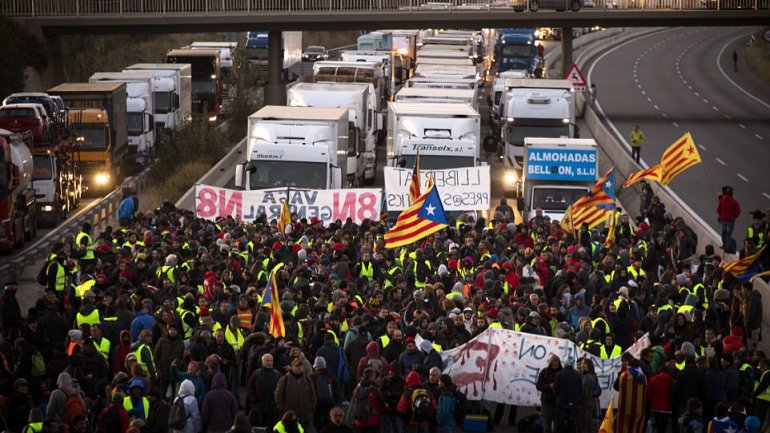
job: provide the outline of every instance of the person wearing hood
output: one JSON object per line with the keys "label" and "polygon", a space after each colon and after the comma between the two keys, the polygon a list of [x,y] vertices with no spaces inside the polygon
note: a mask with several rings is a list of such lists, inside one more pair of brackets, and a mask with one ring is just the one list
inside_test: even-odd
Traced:
{"label": "person wearing hood", "polygon": [[57,388],[51,393],[46,410],[46,418],[58,423],[63,421],[64,412],[67,404],[67,399],[72,396],[76,396],[81,401],[81,407],[85,407],[78,388],[73,383],[72,377],[66,371],[59,374],[56,382]]}
{"label": "person wearing hood", "polygon": [[582,393],[582,384],[583,380],[581,375],[574,367],[574,358],[568,356],[565,361],[564,368],[555,375],[553,382],[553,392],[555,399],[555,409],[560,413],[556,421],[557,433],[562,433],[575,431],[577,413],[580,408]]}
{"label": "person wearing hood", "polygon": [[[406,388],[399,400],[397,407],[397,412],[403,416],[407,422],[406,432],[411,433],[427,433],[430,422],[435,418],[436,401],[431,394],[424,389],[421,383],[420,375],[415,371],[411,371],[406,378]],[[417,392],[425,392],[430,400],[430,412],[435,415],[424,419],[413,412],[413,394]]]}
{"label": "person wearing hood", "polygon": [[526,320],[526,324],[522,327],[520,332],[532,334],[537,335],[547,336],[548,335],[545,329],[541,324],[541,317],[537,311],[531,311],[528,316]]}
{"label": "person wearing hood", "polygon": [[181,430],[172,430],[176,433],[198,433],[202,432],[202,422],[200,413],[198,407],[198,403],[195,397],[195,385],[190,380],[186,379],[182,381],[177,394],[177,399],[181,399],[184,405],[187,415],[187,419],[184,428]]}
{"label": "person wearing hood", "polygon": [[129,389],[129,394],[123,399],[123,406],[131,418],[138,419],[145,421],[148,419],[150,402],[144,395],[145,389],[145,384],[140,380],[136,379],[131,382]]}
{"label": "person wearing hood", "polygon": [[429,371],[433,368],[438,368],[440,372],[443,368],[443,360],[440,354],[429,340],[425,339],[420,343],[420,350],[425,354],[420,371],[427,378]]}
{"label": "person wearing hood", "polygon": [[29,419],[30,412],[35,406],[34,400],[30,394],[27,380],[23,378],[18,378],[13,383],[13,391],[8,397],[8,401],[10,405],[9,413],[12,413],[16,416],[9,417],[7,426],[9,432],[21,432],[25,421]]}
{"label": "person wearing hood", "polygon": [[130,327],[131,341],[137,341],[141,332],[144,330],[152,331],[156,324],[156,320],[153,314],[153,304],[151,300],[147,299],[142,301],[142,308],[136,314],[131,323]]}
{"label": "person wearing hood", "polygon": [[168,332],[161,337],[155,347],[154,354],[154,359],[156,363],[158,382],[161,393],[165,395],[168,387],[171,383],[171,365],[176,360],[183,360],[185,347],[183,339],[179,334],[179,326],[175,323],[168,324]]}
{"label": "person wearing hood", "polygon": [[311,378],[305,375],[304,365],[301,359],[295,358],[291,364],[289,372],[280,378],[276,386],[274,394],[276,403],[280,413],[291,410],[295,412],[303,429],[313,429],[313,417],[316,404],[316,396],[315,387]]}
{"label": "person wearing hood", "polygon": [[356,418],[354,423],[356,431],[363,433],[375,433],[380,431],[381,420],[385,412],[385,400],[383,395],[377,384],[378,373],[372,369],[366,368],[363,373],[360,382],[353,392],[352,400],[358,405],[365,404],[369,408],[366,419],[360,419]]}
{"label": "person wearing hood", "polygon": [[547,367],[541,370],[537,377],[536,388],[541,393],[540,397],[541,405],[541,412],[543,420],[543,433],[552,433],[555,413],[555,404],[556,400],[553,386],[556,375],[562,370],[561,362],[558,356],[553,354],[549,357]]}
{"label": "person wearing hood", "polygon": [[224,433],[232,426],[238,411],[238,403],[232,392],[226,388],[227,381],[225,375],[221,373],[218,373],[213,376],[211,389],[207,393],[204,399],[201,411],[203,428],[207,433]]}
{"label": "person wearing hood", "polygon": [[[128,371],[126,368],[126,360],[128,355],[133,353],[131,347],[131,341],[130,332],[127,330],[122,330],[119,334],[118,342],[115,346],[111,356],[111,363],[112,371],[115,373],[122,371]],[[135,361],[135,354],[134,359]]]}
{"label": "person wearing hood", "polygon": [[366,368],[372,368],[380,376],[384,373],[384,368],[388,363],[387,359],[380,355],[380,347],[378,343],[374,341],[367,343],[366,350],[366,356],[360,359],[357,368],[357,377],[361,377]]}
{"label": "person wearing hood", "polygon": [[581,318],[588,318],[590,313],[590,308],[585,305],[585,292],[579,292],[573,297],[574,301],[574,305],[568,309],[569,322],[571,326],[576,327],[578,326],[578,323]]}
{"label": "person wearing hood", "polygon": [[178,369],[184,367],[184,362],[177,360],[172,362],[171,371],[172,383],[178,383],[187,380],[192,381],[194,388],[193,392],[199,405],[203,403],[207,389],[206,384],[206,378],[201,370],[200,363],[196,361],[190,361],[187,366],[187,371],[181,371]]}
{"label": "person wearing hood", "polygon": [[[124,433],[128,430],[130,417],[129,414],[124,407],[124,395],[119,392],[112,396],[110,404],[105,408],[101,410],[96,419],[95,427],[95,431],[100,432],[107,432],[105,431]],[[104,424],[114,423],[115,421],[119,422],[117,426],[108,426]]]}

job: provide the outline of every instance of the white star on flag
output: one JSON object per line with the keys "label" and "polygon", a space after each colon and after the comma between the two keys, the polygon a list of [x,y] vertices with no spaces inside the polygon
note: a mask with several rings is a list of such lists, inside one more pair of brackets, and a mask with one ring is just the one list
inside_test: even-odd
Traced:
{"label": "white star on flag", "polygon": [[426,208],[428,215],[435,215],[434,212],[436,208],[431,204],[429,204]]}
{"label": "white star on flag", "polygon": [[607,190],[611,190],[612,188],[612,181],[609,181],[609,180],[605,182],[605,184],[607,188]]}

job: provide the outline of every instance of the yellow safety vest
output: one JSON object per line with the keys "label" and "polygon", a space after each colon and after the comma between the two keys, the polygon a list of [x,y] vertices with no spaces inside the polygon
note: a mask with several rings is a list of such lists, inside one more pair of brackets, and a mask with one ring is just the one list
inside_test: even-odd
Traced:
{"label": "yellow safety vest", "polygon": [[676,370],[680,370],[680,371],[684,369],[686,364],[686,361],[682,361],[681,363],[679,362],[675,362],[675,367],[678,369]]}
{"label": "yellow safety vest", "polygon": [[[141,397],[142,401],[143,409],[143,420],[147,420],[149,413],[149,400],[145,397]],[[131,411],[134,407],[130,396],[126,396],[123,401],[123,405],[126,411]]]}
{"label": "yellow safety vest", "polygon": [[[287,428],[283,425],[282,421],[279,421],[273,428],[274,432],[277,433],[287,433]],[[297,422],[297,426],[299,433],[304,433],[304,429],[303,428],[299,422]]]}
{"label": "yellow safety vest", "polygon": [[175,266],[170,266],[164,265],[156,271],[156,275],[159,279],[164,273],[166,275],[173,285],[175,283],[175,279],[174,272]]}
{"label": "yellow safety vest", "polygon": [[690,312],[694,309],[694,307],[690,305],[682,305],[677,309],[677,313],[681,313]]}
{"label": "yellow safety vest", "polygon": [[[770,386],[768,386],[763,392],[756,396],[756,398],[769,402],[770,402]],[[764,379],[765,375],[769,373],[770,373],[770,370],[766,370],[766,371],[762,373],[760,380],[760,381],[755,381],[754,386],[754,390],[756,390],[757,389],[762,379]]]}
{"label": "yellow safety vest", "polygon": [[514,331],[519,332],[520,332],[522,325],[518,323],[515,322],[514,325]]}
{"label": "yellow safety vest", "polygon": [[[426,284],[424,281],[418,281],[417,274],[417,268],[418,264],[415,260],[413,267],[413,271],[415,278],[415,287],[419,289],[419,288],[423,288]],[[429,270],[433,270],[432,269],[429,262],[428,261],[424,261],[425,265],[427,266]]]}
{"label": "yellow safety vest", "polygon": [[182,309],[180,315],[183,327],[184,339],[188,339],[191,338],[193,332],[193,328],[187,323],[186,324],[185,318],[190,315],[195,314],[190,311],[185,309]]}
{"label": "yellow safety vest", "polygon": [[87,238],[86,250],[85,255],[81,258],[84,260],[94,260],[94,248],[91,236],[88,233],[80,232],[76,238],[76,243],[78,246],[81,245],[81,241],[84,237]]}
{"label": "yellow safety vest", "polygon": [[[152,348],[146,343],[141,343],[137,348],[134,353],[135,353],[137,359],[137,363],[142,366],[145,372],[149,373],[147,366],[148,362],[154,366],[154,356],[152,352]],[[149,359],[145,360],[142,355],[143,350],[145,347],[148,349],[149,355]]]}
{"label": "yellow safety vest", "polygon": [[82,298],[85,293],[86,292],[92,289],[92,288],[95,284],[96,283],[94,279],[90,279],[76,286],[75,287],[75,296],[78,298]]}
{"label": "yellow safety vest", "polygon": [[[760,230],[758,230],[757,233],[758,241],[756,245],[758,247],[762,246],[764,243],[764,233]],[[747,230],[747,238],[754,240],[752,239],[756,236],[754,236],[754,230],[753,226],[749,226]]]}
{"label": "yellow safety vest", "polygon": [[79,312],[77,313],[76,318],[76,323],[79,328],[84,324],[87,324],[91,326],[99,324],[101,321],[99,311],[96,307],[94,310],[86,316]]}
{"label": "yellow safety vest", "polygon": [[489,324],[489,328],[494,328],[501,329],[503,328],[502,324],[498,321],[496,321]]}
{"label": "yellow safety vest", "polygon": [[621,355],[621,349],[619,345],[615,344],[614,344],[610,353],[608,355],[605,345],[601,345],[600,356],[601,359],[608,359],[618,357]]}
{"label": "yellow safety vest", "polygon": [[657,313],[659,314],[664,311],[674,310],[673,309],[673,307],[669,304],[665,304],[657,309]]}
{"label": "yellow safety vest", "polygon": [[327,329],[327,332],[332,334],[335,342],[338,346],[339,344],[339,340],[336,334],[333,330],[329,329]]}
{"label": "yellow safety vest", "polygon": [[605,335],[611,331],[609,325],[604,318],[600,317],[594,318],[596,319],[591,320],[592,328],[597,328],[597,326],[601,323],[603,324],[604,328]]}
{"label": "yellow safety vest", "polygon": [[388,335],[387,334],[380,337],[379,338],[379,339],[381,346],[383,349],[387,347],[390,341],[390,339]]}
{"label": "yellow safety vest", "polygon": [[56,262],[52,262],[49,266],[49,271],[51,265],[56,265],[56,271],[55,288],[56,292],[61,292],[65,289],[66,285],[66,271],[64,267],[60,263]]}
{"label": "yellow safety vest", "polygon": [[228,343],[232,346],[234,350],[236,355],[238,355],[240,350],[244,343],[244,339],[243,335],[240,330],[241,329],[236,329],[235,334],[231,331],[229,325],[225,330],[225,338]]}
{"label": "yellow safety vest", "polygon": [[629,265],[627,268],[628,273],[633,276],[634,279],[637,279],[639,275],[643,276],[646,276],[646,272],[642,269],[637,270],[633,265]]}
{"label": "yellow safety vest", "polygon": [[109,357],[111,344],[109,340],[103,337],[98,344],[94,339],[93,344],[97,349],[104,359],[109,362]]}
{"label": "yellow safety vest", "polygon": [[374,275],[373,266],[371,262],[368,263],[368,267],[367,268],[367,263],[363,262],[361,262],[361,267],[360,276],[367,277],[370,282],[373,280]]}
{"label": "yellow safety vest", "polygon": [[34,423],[29,423],[26,427],[25,431],[22,433],[41,433],[43,428],[43,423],[41,422],[36,422]]}

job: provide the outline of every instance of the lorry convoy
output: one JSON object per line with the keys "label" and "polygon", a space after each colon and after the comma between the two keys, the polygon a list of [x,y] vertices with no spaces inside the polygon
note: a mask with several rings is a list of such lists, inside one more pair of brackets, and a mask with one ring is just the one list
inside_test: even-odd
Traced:
{"label": "lorry convoy", "polygon": [[155,109],[154,115],[156,132],[164,129],[171,131],[178,129],[186,122],[190,120],[192,111],[192,73],[190,64],[150,63],[138,63],[124,68],[124,72],[133,71],[147,71],[153,74],[152,90]]}
{"label": "lorry convoy", "polygon": [[185,64],[191,64],[191,76],[192,104],[193,112],[201,114],[211,122],[216,122],[220,115],[224,90],[221,74],[220,49],[191,49],[172,49],[166,55],[166,63]]}

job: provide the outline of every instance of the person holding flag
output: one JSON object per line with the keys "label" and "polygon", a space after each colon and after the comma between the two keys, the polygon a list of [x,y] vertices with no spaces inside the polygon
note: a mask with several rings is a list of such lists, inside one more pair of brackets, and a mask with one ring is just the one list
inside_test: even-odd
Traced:
{"label": "person holding flag", "polygon": [[283,201],[281,211],[277,223],[278,230],[282,235],[286,235],[286,228],[291,226],[292,222],[288,202],[289,198],[287,193],[286,200]]}
{"label": "person holding flag", "polygon": [[269,325],[269,333],[275,337],[285,337],[285,333],[286,333],[280,305],[280,298],[279,291],[276,279],[276,272],[285,264],[279,263],[270,273],[267,285],[263,294],[262,306],[270,308]]}
{"label": "person holding flag", "polygon": [[417,198],[413,203],[398,216],[395,226],[384,234],[386,248],[395,248],[413,243],[443,229],[449,225],[438,190],[435,185],[429,182],[430,186],[428,190]]}
{"label": "person holding flag", "polygon": [[410,203],[414,203],[418,199],[421,194],[420,192],[421,188],[420,177],[420,155],[418,147],[415,163],[410,179],[409,187],[408,191]]}

